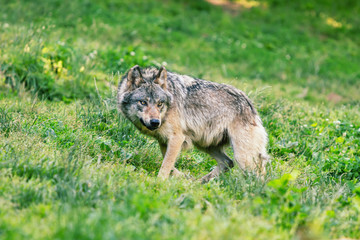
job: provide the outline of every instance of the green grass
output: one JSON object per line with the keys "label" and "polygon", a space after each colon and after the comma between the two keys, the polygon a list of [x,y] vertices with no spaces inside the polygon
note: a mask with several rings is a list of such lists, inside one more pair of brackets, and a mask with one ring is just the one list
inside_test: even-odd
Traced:
{"label": "green grass", "polygon": [[[360,24],[358,16],[360,5],[355,1],[262,1],[259,7],[229,11],[202,1],[154,1],[95,1],[10,1],[0,0],[0,239],[317,239],[360,238],[360,76]],[[117,112],[115,99],[117,83],[122,73],[135,64],[160,66],[164,61],[170,70],[219,82],[229,83],[245,91],[255,103],[269,134],[269,150],[272,160],[264,181],[235,169],[215,180],[203,185],[193,180],[172,178],[163,182],[156,178],[162,159],[156,140],[141,134]],[[216,162],[200,151],[194,150],[182,153],[177,163],[178,168],[196,179],[210,171]]]}

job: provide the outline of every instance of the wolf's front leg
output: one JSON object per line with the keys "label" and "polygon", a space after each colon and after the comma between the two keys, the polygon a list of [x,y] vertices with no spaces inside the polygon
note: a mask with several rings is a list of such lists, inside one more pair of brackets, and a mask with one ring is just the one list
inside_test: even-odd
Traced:
{"label": "wolf's front leg", "polygon": [[[186,175],[180,171],[174,166],[172,169],[171,175],[177,177],[182,177]],[[160,149],[163,157],[164,159],[166,154],[167,149],[167,145],[159,142]]]}
{"label": "wolf's front leg", "polygon": [[[166,149],[166,151],[162,165],[158,174],[158,178],[159,177],[163,179],[167,179],[169,176],[172,169],[173,171],[176,160],[176,159],[179,154],[181,150],[182,145],[185,139],[185,136],[181,135],[175,135],[177,136],[172,136],[169,140]],[[161,147],[162,152],[166,148]]]}

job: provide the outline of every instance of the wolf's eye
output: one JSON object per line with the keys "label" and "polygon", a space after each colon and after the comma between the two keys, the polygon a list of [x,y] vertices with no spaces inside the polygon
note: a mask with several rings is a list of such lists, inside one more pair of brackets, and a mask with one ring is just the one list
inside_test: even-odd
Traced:
{"label": "wolf's eye", "polygon": [[138,101],[140,104],[144,106],[147,105],[146,101]]}
{"label": "wolf's eye", "polygon": [[160,101],[157,105],[159,108],[163,106],[163,103],[161,102]]}

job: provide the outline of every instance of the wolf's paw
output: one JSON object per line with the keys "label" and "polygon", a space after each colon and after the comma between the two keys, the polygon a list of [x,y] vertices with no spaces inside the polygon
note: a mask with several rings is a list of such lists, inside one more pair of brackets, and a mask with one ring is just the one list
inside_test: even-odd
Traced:
{"label": "wolf's paw", "polygon": [[219,176],[220,172],[220,170],[218,166],[216,166],[212,171],[204,176],[200,179],[199,180],[202,184],[206,183],[215,178]]}
{"label": "wolf's paw", "polygon": [[214,176],[210,173],[206,175],[199,179],[198,181],[202,184],[208,183],[208,182],[216,177],[217,176]]}
{"label": "wolf's paw", "polygon": [[175,168],[173,168],[171,172],[171,175],[175,177],[186,177],[186,174],[185,174],[177,169]]}
{"label": "wolf's paw", "polygon": [[175,168],[173,169],[172,170],[171,175],[174,177],[179,178],[183,178],[190,179],[190,180],[194,178],[189,175],[182,172]]}

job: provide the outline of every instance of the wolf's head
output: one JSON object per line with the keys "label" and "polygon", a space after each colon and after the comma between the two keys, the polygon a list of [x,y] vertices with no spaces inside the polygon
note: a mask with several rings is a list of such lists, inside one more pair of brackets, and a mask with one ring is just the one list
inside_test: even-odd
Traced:
{"label": "wolf's head", "polygon": [[138,65],[132,67],[124,77],[119,90],[119,106],[124,115],[134,123],[140,129],[144,126],[150,130],[154,130],[160,127],[164,120],[167,111],[170,106],[172,98],[167,89],[167,71],[163,66],[159,69],[151,68],[140,69]]}

